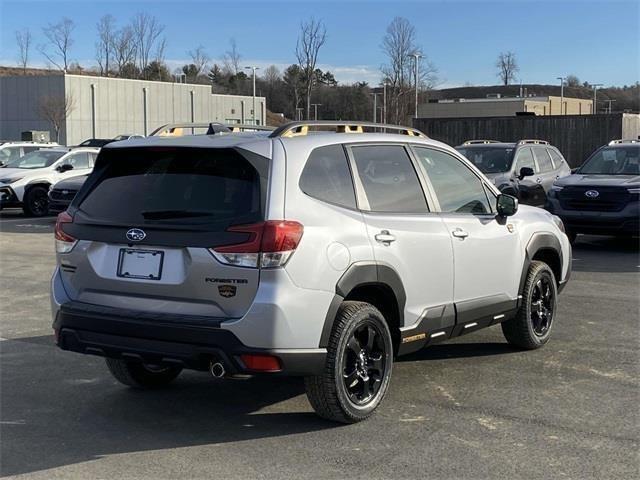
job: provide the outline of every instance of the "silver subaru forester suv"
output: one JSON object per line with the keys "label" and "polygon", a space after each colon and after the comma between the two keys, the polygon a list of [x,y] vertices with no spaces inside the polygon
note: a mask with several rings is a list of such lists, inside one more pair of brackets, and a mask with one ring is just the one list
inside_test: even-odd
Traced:
{"label": "silver subaru forester suv", "polygon": [[304,376],[309,401],[320,416],[342,422],[357,422],[370,416],[386,395],[395,357],[499,323],[509,344],[526,349],[538,348],[548,342],[557,314],[557,296],[570,276],[571,250],[560,220],[542,209],[518,205],[514,198],[503,194],[457,151],[410,128],[352,122],[295,122],[267,132],[158,137],[114,143],[103,147],[92,172],[68,210],[59,215],[55,230],[57,265],[52,281],[53,326],[60,349],[103,356],[111,373],[122,383],[136,387],[158,387],[173,381],[184,368],[208,371],[215,377],[262,374]]}

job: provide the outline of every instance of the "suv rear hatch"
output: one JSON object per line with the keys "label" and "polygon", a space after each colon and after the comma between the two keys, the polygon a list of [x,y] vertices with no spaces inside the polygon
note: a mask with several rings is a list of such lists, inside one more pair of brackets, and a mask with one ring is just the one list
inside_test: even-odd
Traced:
{"label": "suv rear hatch", "polygon": [[230,264],[216,259],[213,248],[247,243],[253,233],[236,229],[238,225],[263,223],[269,164],[269,159],[239,148],[132,147],[103,149],[89,178],[56,228],[56,238],[67,238],[76,242],[69,253],[59,255],[60,271],[65,289],[72,300],[101,306],[173,317],[177,319],[186,317],[223,318],[238,318],[244,315],[252,303],[259,284],[260,269]]}

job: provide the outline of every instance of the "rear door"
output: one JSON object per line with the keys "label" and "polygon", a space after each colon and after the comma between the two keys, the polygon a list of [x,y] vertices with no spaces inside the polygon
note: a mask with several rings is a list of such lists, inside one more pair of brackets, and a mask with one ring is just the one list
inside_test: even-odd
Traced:
{"label": "rear door", "polygon": [[531,148],[537,163],[539,170],[539,177],[541,180],[540,184],[543,187],[545,194],[544,200],[546,201],[546,194],[550,189],[556,178],[556,172],[552,161],[545,146],[533,146]]}
{"label": "rear door", "polygon": [[378,264],[389,266],[396,271],[403,284],[406,296],[404,325],[410,327],[423,316],[438,317],[433,324],[444,328],[449,325],[438,325],[437,320],[446,316],[452,306],[453,284],[453,261],[451,240],[444,224],[438,215],[430,211],[421,182],[406,146],[399,144],[379,144],[375,145],[354,145],[349,149],[354,177],[358,192],[358,204],[363,213],[369,237],[373,246],[375,259]]}
{"label": "rear door", "polygon": [[264,157],[234,149],[177,148],[169,147],[156,148],[139,147],[104,149],[97,160],[95,168],[69,208],[75,219],[64,231],[79,240],[71,253],[60,256],[61,274],[67,291],[73,300],[105,306],[162,314],[233,318],[241,317],[251,305],[258,286],[259,270],[247,264],[239,266],[223,263],[215,258],[210,248],[246,243],[256,238],[250,233],[229,230],[232,226],[261,223],[264,219],[264,207],[269,161]]}
{"label": "rear door", "polygon": [[495,196],[491,193],[491,202],[482,179],[463,162],[448,152],[428,147],[413,146],[419,163],[429,181],[453,246],[454,260],[454,299],[459,323],[463,324],[478,321],[473,327],[481,327],[480,318],[489,323],[500,318],[501,314],[513,308],[517,297],[521,269],[517,266],[522,264],[522,256],[518,236],[508,222],[499,222],[494,211]]}

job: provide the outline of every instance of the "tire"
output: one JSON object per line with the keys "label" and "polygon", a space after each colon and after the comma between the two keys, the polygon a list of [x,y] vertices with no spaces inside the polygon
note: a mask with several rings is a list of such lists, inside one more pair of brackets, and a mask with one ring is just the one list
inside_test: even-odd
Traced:
{"label": "tire", "polygon": [[304,378],[308,399],[318,415],[326,419],[343,423],[354,423],[362,421],[371,416],[383,399],[388,389],[392,371],[393,357],[393,345],[389,328],[382,314],[370,304],[362,302],[346,301],[341,305],[336,317],[329,342],[324,374]]}
{"label": "tire", "polygon": [[508,343],[519,348],[529,350],[540,348],[548,342],[552,331],[557,308],[557,286],[554,274],[546,263],[539,261],[532,261],[528,271],[522,296],[522,303],[515,317],[502,323],[502,331]]}
{"label": "tire", "polygon": [[48,190],[42,186],[35,186],[26,191],[23,201],[23,210],[26,215],[32,217],[41,217],[48,214]]}
{"label": "tire", "polygon": [[172,366],[153,367],[141,363],[128,361],[120,359],[106,358],[106,364],[111,374],[120,382],[125,385],[136,388],[159,388],[167,385],[173,381],[182,371],[182,367]]}

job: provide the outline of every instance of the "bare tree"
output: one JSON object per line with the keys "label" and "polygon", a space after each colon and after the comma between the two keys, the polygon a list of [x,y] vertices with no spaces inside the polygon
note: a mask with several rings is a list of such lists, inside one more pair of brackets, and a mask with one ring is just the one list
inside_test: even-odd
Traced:
{"label": "bare tree", "polygon": [[240,62],[242,57],[238,51],[237,46],[236,40],[234,38],[230,38],[230,49],[225,52],[223,56],[223,66],[227,73],[229,73],[233,75],[237,75],[240,71]]}
{"label": "bare tree", "polygon": [[61,21],[55,24],[48,24],[48,26],[43,28],[43,32],[49,43],[53,49],[52,53],[48,52],[47,45],[41,45],[37,48],[43,56],[50,62],[58,68],[66,72],[69,62],[69,51],[73,43],[71,36],[76,24],[70,19],[65,16]]}
{"label": "bare tree", "polygon": [[[151,54],[155,47],[158,48],[156,44],[165,27],[158,22],[157,18],[146,13],[138,13],[134,18],[131,25],[138,63],[138,66],[142,74],[146,78],[147,67],[152,59]],[[156,59],[158,56],[156,49]]]}
{"label": "bare tree", "polygon": [[19,64],[22,68],[25,74],[29,58],[29,54],[31,45],[32,37],[29,29],[25,28],[25,29],[15,32],[16,41],[19,51]]}
{"label": "bare tree", "polygon": [[311,95],[314,83],[317,60],[320,49],[326,41],[326,29],[322,21],[316,21],[313,17],[307,22],[302,22],[300,34],[298,38],[295,51],[299,66],[301,70],[303,83],[306,97],[306,118],[310,120],[311,100]]}
{"label": "bare tree", "polygon": [[195,67],[195,76],[194,80],[202,74],[207,68],[210,58],[207,54],[203,46],[199,45],[195,50],[191,50],[186,53],[191,57],[192,63]]}
{"label": "bare tree", "polygon": [[383,52],[387,57],[388,63],[381,68],[385,81],[388,85],[387,96],[388,106],[387,110],[389,117],[393,123],[402,123],[407,115],[409,108],[409,94],[411,87],[412,71],[413,64],[410,55],[420,52],[420,48],[416,45],[415,36],[415,27],[405,18],[396,16],[388,26],[381,47]]}
{"label": "bare tree", "polygon": [[96,57],[100,70],[100,74],[104,76],[109,76],[111,55],[113,48],[113,43],[116,35],[115,24],[115,19],[112,15],[108,14],[102,17],[97,24],[98,40],[96,43]]}
{"label": "bare tree", "polygon": [[45,120],[51,123],[56,135],[56,142],[59,142],[60,138],[60,131],[64,123],[67,118],[75,108],[75,103],[73,98],[70,94],[65,96],[47,96],[40,98],[38,105],[38,114]]}
{"label": "bare tree", "polygon": [[116,65],[118,76],[123,77],[126,71],[135,65],[136,57],[136,47],[133,36],[133,31],[130,26],[126,26],[114,33],[111,47],[112,49],[112,57]]}
{"label": "bare tree", "polygon": [[503,85],[508,85],[516,79],[516,74],[519,70],[516,58],[515,53],[511,52],[501,52],[498,57],[497,62],[496,60],[497,75],[500,79]]}
{"label": "bare tree", "polygon": [[272,88],[280,79],[281,81],[282,76],[279,69],[275,65],[271,65],[264,70],[262,77],[265,82]]}

